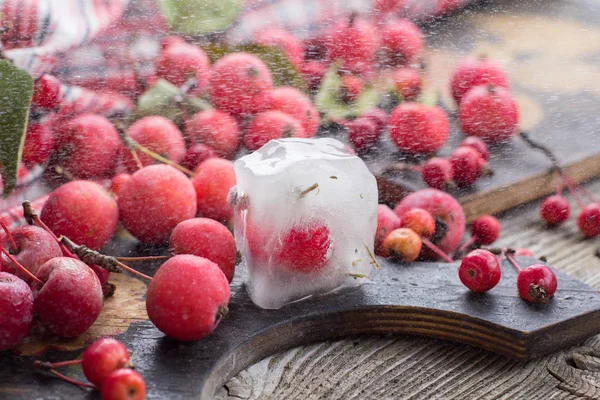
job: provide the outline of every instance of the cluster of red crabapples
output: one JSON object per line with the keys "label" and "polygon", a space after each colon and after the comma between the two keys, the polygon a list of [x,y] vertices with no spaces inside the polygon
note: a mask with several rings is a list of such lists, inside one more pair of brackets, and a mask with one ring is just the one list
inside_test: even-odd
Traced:
{"label": "cluster of red crabapples", "polygon": [[[102,338],[91,344],[83,353],[81,359],[58,362],[35,361],[34,366],[76,386],[95,389],[100,391],[102,400],[141,400],[145,398],[146,388],[144,378],[133,369],[128,350],[120,341],[112,338]],[[90,383],[79,382],[68,377],[55,369],[72,365],[81,365],[84,375]]]}

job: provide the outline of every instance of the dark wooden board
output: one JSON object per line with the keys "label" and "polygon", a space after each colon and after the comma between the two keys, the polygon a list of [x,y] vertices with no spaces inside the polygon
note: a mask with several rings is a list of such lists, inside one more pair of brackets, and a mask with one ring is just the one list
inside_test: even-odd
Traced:
{"label": "dark wooden board", "polygon": [[[559,289],[548,305],[531,305],[521,300],[516,293],[515,272],[509,264],[503,264],[503,276],[499,285],[488,294],[472,295],[459,282],[455,265],[438,263],[393,264],[380,259],[381,269],[375,272],[373,280],[359,288],[294,303],[279,310],[262,310],[251,303],[239,278],[232,283],[232,296],[229,314],[212,335],[196,343],[181,343],[165,337],[147,320],[135,321],[126,332],[117,336],[132,352],[136,367],[145,378],[150,398],[174,399],[195,397],[211,399],[216,389],[242,369],[271,354],[298,345],[335,338],[371,335],[418,335],[464,343],[520,360],[531,359],[579,342],[594,334],[600,333],[600,294],[586,285],[558,271]],[[69,398],[81,391],[32,369],[33,356],[18,356],[11,352],[0,353],[0,398],[26,399],[43,396],[47,398]],[[41,359],[58,361],[78,357],[82,351],[58,351],[53,349],[36,356]],[[70,368],[67,373],[76,378],[82,378],[79,368]],[[134,243],[127,242],[127,246],[118,248],[127,253],[136,247]],[[524,258],[520,260],[525,266],[536,260]],[[127,288],[119,287],[116,296],[120,296]],[[156,266],[142,268],[150,273]]]}

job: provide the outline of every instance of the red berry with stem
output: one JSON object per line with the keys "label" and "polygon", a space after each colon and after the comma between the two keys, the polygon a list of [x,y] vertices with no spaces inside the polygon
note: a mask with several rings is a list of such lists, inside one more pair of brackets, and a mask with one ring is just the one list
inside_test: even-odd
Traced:
{"label": "red berry with stem", "polygon": [[251,151],[257,150],[271,140],[293,137],[305,138],[307,136],[300,122],[295,118],[285,113],[278,111],[266,111],[256,116],[249,125],[244,138],[244,143],[247,149]]}
{"label": "red berry with stem", "polygon": [[114,235],[119,221],[119,211],[116,200],[99,184],[89,181],[78,180],[69,182],[59,187],[51,193],[40,214],[41,219],[56,236],[65,235],[78,244],[84,245],[95,250],[102,248]]}
{"label": "red berry with stem", "polygon": [[181,166],[190,170],[195,170],[200,163],[210,158],[217,157],[216,151],[209,147],[202,144],[195,144],[190,147],[183,158],[180,163]]}
{"label": "red berry with stem", "polygon": [[35,295],[34,309],[38,318],[51,333],[61,337],[68,338],[77,336],[85,332],[96,320],[102,308],[103,302],[102,288],[98,277],[87,265],[80,261],[69,257],[56,257],[43,264],[38,271],[37,277],[42,281],[43,285],[35,282],[31,285]]}
{"label": "red berry with stem", "polygon": [[518,107],[508,89],[489,85],[482,85],[475,87],[466,93],[461,102],[459,110],[459,120],[461,128],[466,135],[475,136],[493,142],[505,141],[515,134],[518,130]]}
{"label": "red berry with stem", "polygon": [[373,24],[353,13],[341,19],[330,28],[326,40],[329,53],[329,57],[332,61],[340,59],[343,63],[343,68],[355,73],[362,73],[371,68],[374,60],[376,51],[379,47],[380,43],[380,37],[379,32]]}
{"label": "red berry with stem", "polygon": [[[62,250],[52,236],[42,228],[30,225],[14,228],[9,235],[2,240],[2,246],[24,267],[35,276],[39,269],[44,263],[53,258],[62,256]],[[5,254],[2,253],[1,260],[0,270],[12,273],[31,284],[31,278],[19,270]]]}
{"label": "red berry with stem", "polygon": [[122,173],[115,176],[111,179],[111,183],[110,190],[116,198],[118,198],[120,191],[125,184],[130,180],[131,176],[130,174],[126,173]]}
{"label": "red berry with stem", "polygon": [[216,263],[223,272],[230,283],[234,277],[236,258],[236,248],[234,238],[231,232],[222,224],[214,220],[207,218],[194,218],[182,222],[177,225],[170,236],[170,249],[175,254],[190,254],[205,258]]}
{"label": "red berry with stem", "polygon": [[387,205],[379,204],[378,207],[378,220],[375,237],[375,242],[374,247],[376,255],[383,255],[383,251],[382,247],[383,241],[388,234],[392,231],[400,227],[400,219]]}
{"label": "red berry with stem", "polygon": [[304,130],[307,137],[313,137],[317,132],[319,125],[319,116],[318,112],[312,103],[309,97],[295,88],[284,86],[271,90],[268,94],[269,109],[283,112],[299,120]]}
{"label": "red berry with stem", "polygon": [[131,366],[129,353],[126,347],[118,340],[111,338],[101,338],[89,346],[83,353],[81,361],[83,371],[87,379],[96,386],[101,387],[106,378],[114,371]]}
{"label": "red berry with stem", "polygon": [[47,122],[43,123],[31,123],[28,125],[23,149],[22,158],[23,163],[28,166],[45,163],[49,159],[50,154],[54,147],[54,139],[51,125]]}
{"label": "red berry with stem", "polygon": [[475,183],[482,173],[482,168],[485,163],[478,151],[470,147],[461,146],[454,150],[450,156],[449,161],[452,167],[452,172],[453,180],[460,186],[467,187]]}
{"label": "red berry with stem", "polygon": [[449,134],[449,123],[445,112],[437,106],[430,107],[423,104],[415,103],[402,103],[394,109],[390,117],[389,124],[389,128],[390,136],[395,145],[401,150],[410,153],[423,154],[436,152],[445,144]]}
{"label": "red berry with stem", "polygon": [[114,157],[122,146],[118,133],[110,121],[103,116],[90,114],[84,114],[69,120],[61,134],[59,146],[60,162],[65,169],[74,176],[81,179],[94,179],[107,178],[111,176],[116,165]]}
{"label": "red berry with stem", "polygon": [[488,161],[490,155],[489,150],[487,145],[481,138],[473,136],[469,136],[462,140],[460,146],[471,147],[478,151],[484,161]]}
{"label": "red berry with stem", "polygon": [[142,400],[145,398],[146,388],[144,379],[139,373],[134,370],[127,368],[116,370],[106,377],[100,389],[102,398],[102,400]]}
{"label": "red berry with stem", "polygon": [[[164,263],[157,271],[148,288],[146,300],[146,305],[149,318],[156,327],[167,335],[178,340],[191,341],[199,340],[212,332],[227,312],[227,307],[230,297],[229,282],[217,264],[205,258],[189,255],[176,255]],[[177,292],[177,296],[172,295]]]}
{"label": "red berry with stem", "polygon": [[517,278],[517,285],[520,296],[525,300],[532,303],[547,303],[554,294],[557,288],[557,279],[555,274],[548,266],[541,264],[535,264],[521,270]]}
{"label": "red berry with stem", "polygon": [[406,19],[395,18],[391,18],[384,27],[382,31],[382,50],[385,64],[394,66],[410,64],[415,61],[422,51],[424,46],[422,33],[419,27],[412,22]]}
{"label": "red berry with stem", "polygon": [[51,75],[46,74],[43,75],[34,82],[33,95],[31,102],[32,106],[37,107],[51,109],[57,108],[60,103],[60,91],[61,83],[57,78]]}
{"label": "red berry with stem", "polygon": [[316,221],[312,221],[309,223],[298,223],[282,234],[279,243],[274,251],[274,259],[285,268],[293,271],[305,274],[314,273],[323,269],[330,258],[333,251],[333,243],[330,234],[329,228],[323,223]]}
{"label": "red berry with stem", "polygon": [[400,68],[393,71],[392,77],[397,93],[401,95],[404,101],[415,101],[421,92],[422,82],[420,73],[416,69],[410,68]]}
{"label": "red berry with stem", "polygon": [[476,243],[483,245],[490,245],[496,241],[500,235],[501,226],[498,220],[494,217],[490,215],[485,215],[477,217],[472,223],[471,228],[471,234],[474,239]]}
{"label": "red berry with stem", "polygon": [[563,195],[558,194],[547,197],[542,203],[540,209],[541,218],[549,225],[552,226],[558,225],[564,222],[569,218],[570,212],[570,206],[568,201]]}
{"label": "red berry with stem", "polygon": [[382,252],[383,256],[392,258],[393,260],[401,262],[411,262],[417,259],[421,251],[422,245],[421,238],[412,229],[404,228],[394,229],[383,241],[382,246]]}
{"label": "red berry with stem", "polygon": [[310,91],[313,92],[317,91],[320,85],[322,79],[327,69],[326,65],[320,62],[316,61],[306,61],[302,66],[302,75]]}
{"label": "red berry with stem", "polygon": [[197,209],[196,194],[192,182],[181,172],[170,166],[161,164],[144,167],[133,174],[130,179],[123,187],[120,192],[118,202],[121,221],[126,229],[139,240],[146,243],[160,244],[167,241],[172,231],[178,223],[194,217]]}
{"label": "red berry with stem", "polygon": [[484,58],[467,58],[460,63],[454,71],[451,80],[451,90],[456,104],[460,105],[463,96],[472,88],[479,85],[491,84],[497,87],[509,88],[508,79],[503,69],[497,64]]}
{"label": "red berry with stem", "polygon": [[219,157],[228,158],[232,158],[239,147],[240,139],[240,132],[239,127],[235,119],[225,112],[214,109],[202,111],[196,114],[190,119],[186,125],[187,134],[192,138],[192,142],[202,144],[212,148]]}
{"label": "red berry with stem", "polygon": [[418,208],[414,208],[406,212],[401,216],[400,223],[400,228],[409,228],[422,237],[431,238],[435,232],[435,221],[432,215],[428,211]]}
{"label": "red berry with stem", "polygon": [[594,237],[600,234],[600,202],[595,202],[585,206],[581,211],[578,217],[577,222],[579,228],[583,235],[588,238]]}
{"label": "red berry with stem", "polygon": [[[186,151],[185,144],[182,134],[175,124],[165,117],[159,116],[148,116],[137,121],[126,130],[129,137],[142,146],[176,163],[178,163],[184,156]],[[131,174],[140,168],[128,148],[123,145],[121,150],[124,165]],[[141,162],[142,166],[152,165],[156,162],[152,157],[137,150],[137,156]]]}
{"label": "red berry with stem", "polygon": [[347,103],[352,103],[356,101],[359,97],[362,92],[363,88],[363,82],[358,76],[349,74],[343,74],[341,77],[341,82],[339,91],[339,95],[342,102]]}
{"label": "red berry with stem", "polygon": [[452,165],[449,160],[437,157],[429,158],[422,167],[422,177],[427,185],[435,189],[444,190],[453,182],[453,172]]}
{"label": "red berry with stem", "polygon": [[367,150],[377,143],[380,131],[378,131],[376,126],[371,119],[360,117],[347,123],[346,127],[348,131],[348,139],[356,151],[361,152]]}
{"label": "red berry with stem", "polygon": [[379,136],[383,133],[383,129],[387,126],[389,117],[386,112],[379,108],[372,108],[361,114],[360,117],[366,118],[371,120],[376,126],[376,130]]}
{"label": "red berry with stem", "polygon": [[295,68],[299,70],[301,68],[304,57],[304,50],[302,42],[287,30],[279,27],[271,27],[258,31],[255,35],[255,43],[266,46],[276,47],[282,50]]}
{"label": "red berry with stem", "polygon": [[468,253],[462,260],[458,272],[461,282],[472,291],[477,293],[486,292],[490,290],[496,286],[500,280],[501,276],[501,269],[497,257],[487,250],[478,249]]}
{"label": "red berry with stem", "polygon": [[6,350],[12,347],[21,341],[28,333],[32,323],[34,298],[31,290],[25,282],[16,276],[6,272],[0,272],[0,351]]}
{"label": "red berry with stem", "polygon": [[206,88],[210,71],[210,62],[208,56],[200,47],[185,43],[173,43],[163,49],[156,61],[156,68],[157,76],[165,79],[174,85],[179,87],[191,78],[195,78],[197,82],[196,86],[199,94]]}
{"label": "red berry with stem", "polygon": [[264,93],[272,89],[272,77],[266,65],[257,57],[248,53],[241,52],[228,54],[218,60],[213,66],[209,82],[209,93],[215,107],[231,114],[235,117],[243,117],[250,114],[255,114],[265,110],[269,107],[264,101]]}
{"label": "red berry with stem", "polygon": [[198,216],[209,218],[224,222],[229,221],[233,215],[233,211],[227,199],[230,189],[237,183],[232,161],[216,158],[210,158],[199,165],[196,170],[196,175],[192,180],[193,186],[196,192],[197,198],[197,210]]}

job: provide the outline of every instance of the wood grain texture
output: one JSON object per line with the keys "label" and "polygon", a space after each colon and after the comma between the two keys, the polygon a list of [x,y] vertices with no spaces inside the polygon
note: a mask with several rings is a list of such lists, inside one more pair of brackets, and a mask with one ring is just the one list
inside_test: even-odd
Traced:
{"label": "wood grain texture", "polygon": [[[595,336],[575,347],[527,362],[520,362],[467,346],[435,340],[412,337],[347,339],[302,346],[269,357],[243,371],[224,385],[217,399],[455,399],[600,399],[600,336]],[[527,247],[537,256],[547,256],[549,264],[600,290],[600,259],[594,254],[600,243],[598,239],[584,240],[578,232],[575,220],[578,210],[571,198],[572,218],[560,228],[547,229],[539,222],[539,202],[523,206],[502,217],[502,235],[498,245],[512,247]],[[600,180],[586,187],[600,198]]]}

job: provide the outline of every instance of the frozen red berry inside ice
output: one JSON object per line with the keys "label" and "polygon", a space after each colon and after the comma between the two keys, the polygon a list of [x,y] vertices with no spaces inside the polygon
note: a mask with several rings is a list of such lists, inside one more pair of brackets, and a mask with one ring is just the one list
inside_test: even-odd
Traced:
{"label": "frozen red berry inside ice", "polygon": [[521,270],[517,279],[517,283],[519,294],[526,301],[534,303],[547,303],[554,294],[557,288],[557,279],[555,274],[548,266],[541,264],[535,264]]}
{"label": "frozen red berry inside ice", "polygon": [[118,340],[111,338],[101,338],[90,345],[83,353],[81,361],[83,370],[86,377],[93,384],[100,387],[104,381],[113,371],[124,368],[130,364],[130,357],[127,348]]}
{"label": "frozen red berry inside ice", "polygon": [[232,158],[237,150],[240,142],[240,131],[237,123],[235,119],[225,112],[214,109],[210,109],[195,114],[187,124],[187,131],[189,136],[193,137],[192,142],[203,144],[213,149],[219,157],[228,158]]}
{"label": "frozen red berry inside ice", "polygon": [[102,248],[112,237],[115,233],[119,218],[119,212],[116,200],[112,197],[108,191],[98,184],[90,181],[83,181],[79,180],[66,183],[55,190],[51,193],[41,212],[40,218],[57,236],[64,235],[76,243],[96,250]]}
{"label": "frozen red berry inside ice", "polygon": [[32,106],[50,109],[56,108],[60,102],[60,82],[56,77],[46,74],[43,75],[34,82],[32,102]]}
{"label": "frozen red berry inside ice", "polygon": [[12,274],[5,272],[0,272],[0,351],[6,350],[12,347],[18,343],[26,336],[29,331],[33,317],[33,307],[34,301],[31,289],[24,281]]}
{"label": "frozen red berry inside ice", "polygon": [[200,47],[185,43],[176,43],[170,45],[163,49],[156,61],[156,66],[157,76],[165,79],[176,86],[182,86],[185,82],[191,78],[195,78],[197,82],[197,86],[201,92],[207,85],[210,68],[210,62],[208,56]]}
{"label": "frozen red berry inside ice", "polygon": [[421,76],[418,70],[411,68],[399,68],[393,72],[392,77],[397,93],[401,95],[404,101],[415,101],[421,92],[422,81]]}
{"label": "frozen red berry inside ice", "polygon": [[418,208],[410,209],[402,215],[400,219],[400,228],[409,228],[422,237],[429,238],[435,233],[435,221],[432,215],[428,211]]}
{"label": "frozen red berry inside ice", "polygon": [[197,210],[198,216],[209,218],[224,222],[229,220],[233,215],[233,211],[227,199],[231,187],[235,186],[236,178],[232,161],[216,158],[210,158],[199,165],[196,170],[196,176],[192,179],[193,185],[197,195]]}
{"label": "frozen red berry inside ice", "polygon": [[504,71],[498,64],[483,58],[465,58],[456,68],[453,73],[451,80],[451,88],[452,94],[457,104],[460,104],[463,97],[470,89],[478,85],[491,84],[497,87],[501,87],[508,88],[508,80]]}
{"label": "frozen red berry inside ice", "polygon": [[437,106],[429,107],[423,104],[415,103],[402,103],[394,109],[390,117],[389,124],[389,128],[390,136],[395,145],[401,150],[410,153],[430,153],[438,151],[445,143],[449,135],[449,124],[448,119],[444,111]]}
{"label": "frozen red berry inside ice", "polygon": [[333,251],[333,243],[330,235],[330,231],[326,224],[316,221],[311,221],[307,223],[298,223],[282,234],[274,252],[274,259],[285,268],[293,271],[306,274],[320,271],[325,267]]}
{"label": "frozen red berry inside ice", "polygon": [[133,174],[130,179],[123,187],[120,192],[118,202],[121,221],[126,229],[142,242],[158,244],[166,242],[175,226],[179,223],[195,216],[197,208],[196,194],[191,181],[181,172],[170,166],[161,164],[144,167]]}
{"label": "frozen red berry inside ice", "polygon": [[37,277],[44,283],[42,287],[36,282],[31,283],[35,294],[34,308],[37,317],[50,332],[61,337],[68,338],[77,336],[85,332],[96,320],[101,310],[103,303],[103,297],[101,285],[97,276],[87,265],[80,261],[69,257],[56,257],[43,264],[38,271]]}
{"label": "frozen red berry inside ice", "polygon": [[142,376],[134,370],[127,368],[123,368],[114,371],[105,379],[100,389],[102,398],[102,400],[142,400],[145,398],[146,388],[145,382]]}
{"label": "frozen red berry inside ice", "polygon": [[453,174],[452,165],[449,160],[437,157],[432,157],[426,161],[422,168],[422,177],[427,185],[433,188],[441,190],[445,190],[453,180]]}
{"label": "frozen red berry inside ice", "polygon": [[329,56],[331,60],[342,60],[344,69],[356,73],[362,73],[371,68],[374,61],[376,51],[380,46],[380,38],[379,31],[371,23],[355,14],[351,14],[338,20],[330,29],[327,35],[326,40]]}
{"label": "frozen red berry inside ice", "polygon": [[377,143],[380,132],[372,120],[364,117],[360,117],[347,123],[346,127],[348,131],[348,139],[355,149],[360,152],[367,150]]}
{"label": "frozen red berry inside ice", "polygon": [[316,61],[308,61],[303,64],[301,71],[304,79],[308,88],[312,92],[318,90],[322,79],[327,69],[326,65],[320,62]]}
{"label": "frozen red berry inside ice", "polygon": [[459,277],[462,283],[473,292],[485,292],[490,290],[496,286],[500,280],[501,276],[501,269],[497,257],[487,250],[477,249],[467,254],[462,260],[458,271]]}
{"label": "frozen red berry inside ice", "polygon": [[306,134],[300,122],[295,118],[285,113],[278,111],[268,111],[259,114],[253,119],[248,128],[244,138],[244,143],[247,149],[253,151],[258,149],[271,140],[293,137],[305,138]]}
{"label": "frozen red berry inside ice", "polygon": [[217,157],[216,152],[211,148],[202,144],[195,144],[189,148],[184,157],[180,163],[180,165],[189,170],[195,170],[199,164],[209,158]]}
{"label": "frozen red berry inside ice", "polygon": [[373,108],[366,111],[359,116],[369,119],[376,125],[376,129],[379,135],[383,134],[383,129],[387,126],[389,117],[386,112],[379,108]]}
{"label": "frozen red berry inside ice", "polygon": [[415,232],[408,228],[401,228],[393,230],[383,241],[382,250],[383,256],[392,258],[393,260],[401,262],[411,262],[417,259],[421,251],[422,245],[421,238]]}
{"label": "frozen red berry inside ice", "polygon": [[215,107],[237,117],[260,112],[268,108],[268,103],[264,101],[265,92],[272,88],[272,81],[271,74],[266,65],[256,56],[246,53],[231,53],[219,59],[213,66],[209,82],[209,93]]}
{"label": "frozen red berry inside ice", "polygon": [[508,139],[518,131],[518,110],[517,105],[507,88],[486,85],[473,87],[463,98],[459,110],[459,120],[461,128],[466,135],[476,136],[489,141],[494,142],[504,141]]}
{"label": "frozen red berry inside ice", "polygon": [[489,150],[487,145],[481,138],[473,136],[469,136],[462,140],[460,146],[472,147],[479,152],[484,161],[489,161]]}
{"label": "frozen red berry inside ice", "polygon": [[560,224],[564,222],[569,218],[570,212],[570,206],[568,200],[564,196],[560,195],[553,195],[546,198],[542,203],[540,209],[541,218],[549,225],[551,226]]}
{"label": "frozen red berry inside ice", "polygon": [[414,62],[423,49],[423,42],[422,33],[419,27],[412,22],[406,19],[394,18],[390,18],[382,31],[382,49],[385,63],[389,65],[406,65]]}
{"label": "frozen red berry inside ice", "polygon": [[156,327],[170,337],[184,341],[192,341],[201,339],[211,333],[226,313],[230,295],[229,282],[217,264],[205,258],[192,255],[176,255],[168,260],[159,268],[149,286],[146,299],[146,305],[149,318]]}
{"label": "frozen red berry inside ice", "polygon": [[255,35],[255,43],[266,46],[271,46],[279,48],[284,52],[289,60],[296,69],[300,69],[304,56],[304,49],[301,41],[288,31],[282,28],[276,27],[271,27],[258,31]]}
{"label": "frozen red berry inside ice", "polygon": [[474,184],[481,175],[483,166],[485,164],[479,152],[471,147],[461,146],[454,150],[450,156],[449,161],[452,167],[452,172],[453,180],[460,186],[466,187]]}
{"label": "frozen red berry inside ice", "polygon": [[28,125],[23,149],[22,158],[23,163],[29,166],[45,163],[49,159],[50,154],[54,147],[54,139],[51,125],[47,122],[43,123],[31,123]]}
{"label": "frozen red berry inside ice", "polygon": [[117,199],[121,189],[126,182],[128,182],[131,177],[131,175],[127,173],[122,173],[115,176],[111,179],[111,185],[110,190]]}
{"label": "frozen red berry inside ice", "polygon": [[346,103],[353,103],[358,99],[362,92],[363,88],[363,82],[358,76],[350,74],[345,74],[341,76],[341,82],[339,91],[339,95],[341,100]]}
{"label": "frozen red berry inside ice", "polygon": [[225,275],[228,281],[231,282],[233,278],[235,270],[236,254],[236,248],[234,238],[231,232],[222,224],[214,220],[207,218],[194,218],[182,222],[177,225],[170,236],[170,250],[176,254],[190,254],[206,258],[215,263],[219,266]]}
{"label": "frozen red berry inside ice", "polygon": [[577,222],[579,228],[583,235],[589,238],[597,236],[600,234],[600,202],[596,202],[587,205],[582,209],[578,217]]}
{"label": "frozen red berry inside ice", "polygon": [[319,114],[309,98],[296,88],[284,86],[276,88],[270,91],[268,95],[269,106],[271,110],[275,110],[283,112],[299,120],[305,132],[306,137],[313,137],[317,132],[319,124]]}
{"label": "frozen red berry inside ice", "polygon": [[388,234],[392,231],[400,227],[400,219],[387,205],[379,204],[378,207],[378,220],[376,232],[375,237],[375,243],[374,247],[376,255],[382,255],[382,245],[383,241]]}

